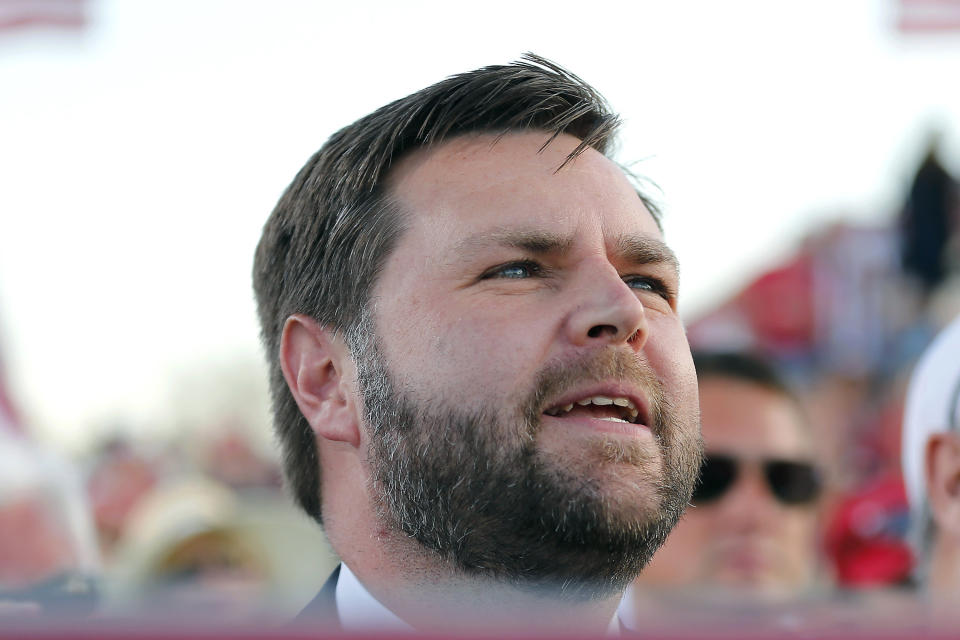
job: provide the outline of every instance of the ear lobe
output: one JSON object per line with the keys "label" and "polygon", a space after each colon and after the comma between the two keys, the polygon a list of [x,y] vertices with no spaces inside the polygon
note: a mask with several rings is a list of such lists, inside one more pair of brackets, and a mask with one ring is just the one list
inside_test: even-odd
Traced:
{"label": "ear lobe", "polygon": [[925,452],[925,469],[928,497],[932,513],[939,529],[960,537],[960,441],[956,435],[951,433],[939,433],[933,435],[928,439]]}
{"label": "ear lobe", "polygon": [[343,372],[352,368],[352,360],[342,340],[332,331],[320,325],[310,317],[300,314],[295,314],[287,318],[282,332],[279,357],[282,371],[287,384],[300,410],[318,437],[360,446],[360,435],[353,396]]}

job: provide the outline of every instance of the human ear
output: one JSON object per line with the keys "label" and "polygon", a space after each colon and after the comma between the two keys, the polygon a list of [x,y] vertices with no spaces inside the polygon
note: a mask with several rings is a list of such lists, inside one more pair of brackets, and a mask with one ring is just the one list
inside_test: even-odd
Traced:
{"label": "human ear", "polygon": [[280,345],[280,364],[286,382],[300,410],[316,435],[328,440],[342,442],[358,447],[360,443],[360,436],[356,410],[355,395],[344,372],[352,370],[352,359],[344,342],[334,331],[322,326],[308,316],[296,313],[287,318],[283,328]]}
{"label": "human ear", "polygon": [[956,435],[951,433],[939,433],[933,435],[928,439],[925,452],[925,472],[928,495],[931,511],[939,530],[952,532],[954,536],[960,536],[960,441]]}

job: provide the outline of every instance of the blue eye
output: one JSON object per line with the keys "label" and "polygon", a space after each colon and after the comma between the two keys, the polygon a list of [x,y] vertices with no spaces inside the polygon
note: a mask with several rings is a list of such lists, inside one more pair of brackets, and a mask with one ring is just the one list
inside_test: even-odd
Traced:
{"label": "blue eye", "polygon": [[624,278],[625,283],[630,287],[638,291],[647,291],[659,295],[665,299],[669,300],[673,297],[673,293],[668,285],[658,278],[652,277],[634,276]]}
{"label": "blue eye", "polygon": [[498,272],[501,277],[512,278],[523,278],[531,276],[530,269],[525,265],[511,265],[502,269]]}
{"label": "blue eye", "polygon": [[512,279],[523,279],[537,276],[542,273],[542,268],[536,263],[529,261],[520,261],[497,266],[486,272],[481,279],[501,278]]}

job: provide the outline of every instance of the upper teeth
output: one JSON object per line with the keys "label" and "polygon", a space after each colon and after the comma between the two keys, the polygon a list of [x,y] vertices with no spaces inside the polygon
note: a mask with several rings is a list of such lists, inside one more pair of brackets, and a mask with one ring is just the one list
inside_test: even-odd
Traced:
{"label": "upper teeth", "polygon": [[[582,399],[576,402],[575,405],[586,406],[591,404],[599,406],[604,406],[613,405],[626,408],[632,422],[638,417],[638,411],[635,405],[629,398],[621,397],[610,397],[598,395]],[[547,411],[549,415],[557,415],[568,412],[573,409],[574,403],[570,403]]]}

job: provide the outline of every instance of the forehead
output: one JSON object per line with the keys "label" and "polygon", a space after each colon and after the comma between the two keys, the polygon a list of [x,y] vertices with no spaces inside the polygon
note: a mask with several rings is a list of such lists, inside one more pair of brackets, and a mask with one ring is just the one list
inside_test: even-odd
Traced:
{"label": "forehead", "polygon": [[659,228],[620,167],[590,147],[560,170],[569,153],[579,145],[579,139],[563,134],[546,144],[550,135],[542,132],[520,132],[502,136],[474,135],[456,138],[435,148],[417,151],[401,160],[390,176],[390,189],[410,218],[410,227],[426,226],[434,238],[444,235],[454,240],[461,240],[472,231],[497,231],[506,226],[550,227],[557,233],[595,230],[607,237],[638,233],[660,238]]}
{"label": "forehead", "polygon": [[779,393],[750,382],[718,376],[708,376],[699,383],[702,430],[705,446],[708,451],[719,451],[738,454],[746,457],[805,456],[812,452],[812,442],[807,428],[790,399]]}

